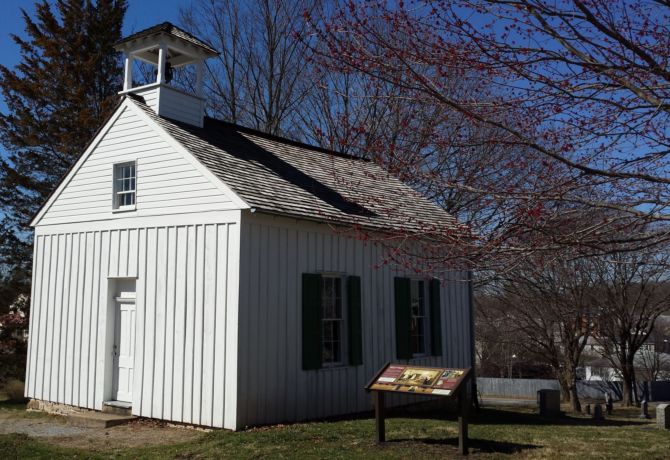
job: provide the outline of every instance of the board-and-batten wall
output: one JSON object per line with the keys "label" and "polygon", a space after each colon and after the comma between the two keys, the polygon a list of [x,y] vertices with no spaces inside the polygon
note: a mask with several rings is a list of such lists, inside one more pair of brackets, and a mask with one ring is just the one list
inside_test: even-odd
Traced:
{"label": "board-and-batten wall", "polygon": [[[374,268],[383,257],[383,250],[377,246],[333,232],[327,226],[287,219],[244,214],[242,222],[240,289],[240,329],[238,426],[309,419],[370,410],[372,401],[362,388],[387,361],[397,361],[395,342],[394,276],[413,276],[394,272],[388,267]],[[338,272],[361,277],[362,302],[363,366],[324,368],[314,371],[303,371],[301,357],[301,274],[310,272]],[[469,367],[471,358],[469,295],[466,272],[452,272],[442,284],[441,293],[443,344],[443,356],[414,359],[410,363],[433,366]]]}
{"label": "board-and-batten wall", "polygon": [[111,393],[111,334],[110,303],[115,294],[107,290],[115,278],[136,278],[136,332],[133,401],[133,414],[201,425],[235,427],[237,377],[236,373],[237,311],[239,247],[239,212],[236,220],[226,223],[212,223],[55,233],[39,228],[35,238],[34,275],[26,388],[27,397],[99,410]]}
{"label": "board-and-batten wall", "polygon": [[113,181],[113,164],[136,161],[137,185],[136,207],[135,216],[147,216],[235,209],[240,207],[232,203],[230,198],[212,183],[211,179],[203,175],[183,153],[178,151],[159,134],[154,126],[150,126],[133,108],[126,106],[62,192],[47,210],[38,224],[42,225],[124,218],[126,213],[112,213]]}

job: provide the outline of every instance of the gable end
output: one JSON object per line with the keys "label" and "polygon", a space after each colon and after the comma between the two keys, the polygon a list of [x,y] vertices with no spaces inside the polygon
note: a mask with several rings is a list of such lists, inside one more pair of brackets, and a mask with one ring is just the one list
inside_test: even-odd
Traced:
{"label": "gable end", "polygon": [[[116,110],[56,189],[32,221],[31,226],[118,219],[128,216],[139,217],[249,208],[233,191],[127,98]],[[124,163],[135,163],[137,179],[136,204],[133,209],[114,210],[114,166]]]}

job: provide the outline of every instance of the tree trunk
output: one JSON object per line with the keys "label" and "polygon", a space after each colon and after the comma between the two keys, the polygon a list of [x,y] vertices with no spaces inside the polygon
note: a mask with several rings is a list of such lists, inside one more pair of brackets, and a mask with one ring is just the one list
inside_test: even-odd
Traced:
{"label": "tree trunk", "polygon": [[568,398],[563,401],[571,403],[571,407],[574,412],[581,412],[581,406],[578,395],[577,386],[577,373],[575,368],[570,367],[566,367],[561,380],[565,382]]}
{"label": "tree trunk", "polygon": [[633,394],[634,370],[632,363],[627,362],[622,366],[623,394],[623,399],[622,401],[624,405],[629,407],[634,405]]}
{"label": "tree trunk", "polygon": [[557,376],[561,388],[562,402],[566,403],[570,402],[572,397],[571,390],[569,382],[562,373],[559,372]]}
{"label": "tree trunk", "polygon": [[570,393],[572,410],[575,412],[581,412],[581,404],[578,395],[577,383],[575,379],[570,386]]}

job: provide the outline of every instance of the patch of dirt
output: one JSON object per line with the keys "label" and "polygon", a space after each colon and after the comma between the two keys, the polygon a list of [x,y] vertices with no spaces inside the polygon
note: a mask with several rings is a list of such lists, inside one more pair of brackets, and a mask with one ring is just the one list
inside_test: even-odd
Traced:
{"label": "patch of dirt", "polygon": [[68,425],[64,417],[42,413],[28,412],[17,410],[6,410],[0,409],[0,434],[21,433],[32,437],[39,438],[51,444],[97,451],[106,451],[122,448],[147,447],[193,441],[204,434],[199,431],[177,427],[169,427],[165,422],[139,419],[128,424],[106,428],[87,428]]}

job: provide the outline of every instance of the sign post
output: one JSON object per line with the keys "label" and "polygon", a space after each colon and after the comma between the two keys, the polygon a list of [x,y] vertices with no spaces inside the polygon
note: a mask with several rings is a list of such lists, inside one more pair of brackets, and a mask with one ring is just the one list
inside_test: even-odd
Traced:
{"label": "sign post", "polygon": [[468,456],[468,417],[469,407],[466,383],[470,377],[470,369],[456,369],[413,366],[387,363],[365,387],[366,391],[373,393],[376,423],[376,439],[379,444],[385,442],[385,392],[445,397],[450,398],[457,397],[458,409],[459,444],[459,454]]}
{"label": "sign post", "polygon": [[380,391],[374,391],[374,404],[375,408],[376,430],[376,437],[377,443],[381,443],[385,442],[385,420],[384,393]]}
{"label": "sign post", "polygon": [[467,391],[465,385],[459,390],[458,400],[459,412],[458,417],[459,439],[459,453],[462,455],[468,455],[468,418],[469,404],[467,396]]}

